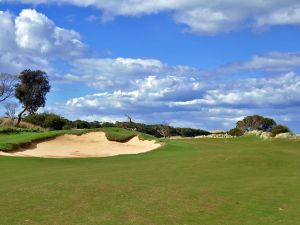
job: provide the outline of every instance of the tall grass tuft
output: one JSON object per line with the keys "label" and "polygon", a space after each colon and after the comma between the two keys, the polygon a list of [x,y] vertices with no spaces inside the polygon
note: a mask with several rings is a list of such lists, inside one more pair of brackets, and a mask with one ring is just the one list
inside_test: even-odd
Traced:
{"label": "tall grass tuft", "polygon": [[21,122],[17,128],[16,126],[16,122],[17,121],[6,118],[1,118],[0,121],[0,134],[3,133],[8,134],[6,133],[10,133],[29,132],[41,132],[46,131],[48,130],[39,126],[34,125],[30,123],[25,122]]}

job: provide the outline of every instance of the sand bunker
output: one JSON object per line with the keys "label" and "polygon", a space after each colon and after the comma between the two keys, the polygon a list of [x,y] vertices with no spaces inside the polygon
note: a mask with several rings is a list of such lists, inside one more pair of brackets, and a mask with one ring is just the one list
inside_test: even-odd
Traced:
{"label": "sand bunker", "polygon": [[57,137],[52,140],[39,143],[35,146],[29,149],[22,149],[16,152],[8,153],[0,152],[0,155],[13,156],[35,157],[52,158],[71,158],[94,157],[103,157],[119,155],[124,154],[136,154],[150,151],[161,146],[159,143],[155,143],[155,141],[143,141],[136,137],[125,143],[113,142],[106,139],[105,133],[101,132],[94,132],[92,133],[88,133],[80,136],[72,135],[65,135]]}

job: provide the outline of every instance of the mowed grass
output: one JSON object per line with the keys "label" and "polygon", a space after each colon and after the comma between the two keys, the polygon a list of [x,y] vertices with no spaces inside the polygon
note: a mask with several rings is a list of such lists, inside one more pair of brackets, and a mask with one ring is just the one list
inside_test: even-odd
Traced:
{"label": "mowed grass", "polygon": [[296,225],[300,223],[300,143],[286,140],[265,141],[254,137],[244,137],[235,139],[199,139],[167,140],[165,145],[159,149],[143,154],[103,158],[81,159],[51,159],[0,157],[0,224],[6,225],[39,224],[49,225],[92,224],[169,224],[232,225]]}

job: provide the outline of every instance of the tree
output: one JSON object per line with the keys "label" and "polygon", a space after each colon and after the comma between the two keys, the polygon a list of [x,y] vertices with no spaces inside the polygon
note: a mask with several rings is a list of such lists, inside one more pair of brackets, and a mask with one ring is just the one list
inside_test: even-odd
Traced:
{"label": "tree", "polygon": [[285,133],[289,133],[291,132],[289,128],[283,125],[277,125],[273,127],[271,132],[271,136],[274,137],[278,134]]}
{"label": "tree", "polygon": [[165,138],[170,137],[171,135],[171,128],[167,123],[163,123],[159,125],[158,130],[157,130],[159,134]]}
{"label": "tree", "polygon": [[237,122],[237,124],[236,128],[238,128],[242,130],[243,132],[255,130],[271,131],[272,127],[276,125],[276,123],[274,120],[270,118],[266,118],[259,115],[255,115],[253,116],[248,116],[246,117],[242,120]]}
{"label": "tree", "polygon": [[23,107],[23,109],[18,115],[18,119],[17,126],[21,121],[22,116],[27,110],[31,114],[36,112],[40,107],[44,107],[46,102],[46,94],[50,91],[50,87],[47,75],[45,72],[38,70],[34,71],[28,70],[24,70],[19,76],[19,82],[16,86],[15,93],[15,97],[19,100]]}
{"label": "tree", "polygon": [[6,110],[5,115],[10,119],[13,121],[15,118],[16,109],[17,105],[16,103],[7,103],[6,105],[5,103],[5,108]]}
{"label": "tree", "polygon": [[1,73],[0,76],[0,102],[2,102],[4,101],[13,95],[15,83],[16,81],[16,76],[10,75],[11,74]]}

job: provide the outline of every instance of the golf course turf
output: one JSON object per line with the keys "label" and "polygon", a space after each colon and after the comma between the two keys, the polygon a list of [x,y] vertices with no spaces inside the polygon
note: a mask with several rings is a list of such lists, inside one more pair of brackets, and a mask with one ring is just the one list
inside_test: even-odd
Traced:
{"label": "golf course turf", "polygon": [[92,224],[171,224],[230,225],[296,225],[300,223],[300,142],[285,140],[264,140],[250,136],[231,139],[198,139],[164,140],[165,145],[159,149],[146,153],[135,155],[127,155],[104,158],[74,159],[50,159],[34,158],[0,157],[0,224],[6,225],[39,224],[47,225]]}

